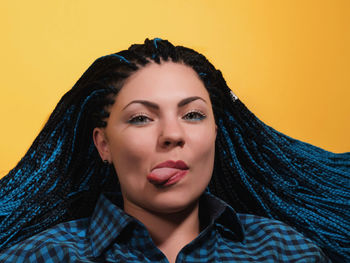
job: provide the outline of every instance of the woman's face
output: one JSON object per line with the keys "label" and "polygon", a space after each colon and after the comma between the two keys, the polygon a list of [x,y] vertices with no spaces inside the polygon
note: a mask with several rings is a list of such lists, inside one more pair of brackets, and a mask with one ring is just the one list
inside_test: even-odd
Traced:
{"label": "woman's face", "polygon": [[[169,213],[181,211],[198,200],[208,184],[212,174],[214,162],[216,127],[209,95],[202,82],[194,70],[182,64],[170,62],[164,62],[160,64],[151,63],[138,71],[128,78],[123,87],[117,96],[114,104],[111,108],[106,128],[95,128],[94,133],[94,140],[102,159],[113,163],[120,182],[125,208],[141,209],[159,213]],[[154,168],[162,162],[164,167],[156,169]]]}

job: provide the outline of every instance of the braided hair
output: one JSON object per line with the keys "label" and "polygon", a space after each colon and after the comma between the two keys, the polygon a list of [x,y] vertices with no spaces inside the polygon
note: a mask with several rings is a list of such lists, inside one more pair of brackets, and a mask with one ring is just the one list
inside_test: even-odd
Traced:
{"label": "braided hair", "polygon": [[90,66],[73,87],[62,97],[46,124],[25,155],[19,162],[0,182],[0,251],[50,227],[62,222],[91,215],[99,195],[103,191],[119,190],[119,184],[113,166],[104,164],[100,158],[92,140],[92,132],[95,127],[105,127],[109,114],[108,110],[126,79],[139,69],[152,62],[159,63],[169,60],[187,65],[196,71],[209,93],[217,126],[217,133],[213,176],[209,186],[209,190],[232,205],[238,212],[251,213],[283,221],[294,227],[321,247],[329,257],[336,261],[350,261],[350,152],[340,154],[332,153],[289,137],[277,131],[260,121],[234,94],[227,85],[221,73],[202,55],[191,49],[180,46],[175,46],[166,40],[156,38],[151,40],[146,39],[144,44],[134,44],[126,50],[99,58]]}

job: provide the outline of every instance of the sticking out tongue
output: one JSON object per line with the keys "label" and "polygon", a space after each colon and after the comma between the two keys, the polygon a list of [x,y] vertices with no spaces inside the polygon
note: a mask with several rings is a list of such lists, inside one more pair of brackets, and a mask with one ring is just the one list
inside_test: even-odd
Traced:
{"label": "sticking out tongue", "polygon": [[151,173],[149,174],[148,174],[147,178],[151,183],[156,184],[160,184],[158,185],[164,184],[174,175],[178,172],[181,171],[180,169],[164,167],[165,168],[159,168],[153,169]]}

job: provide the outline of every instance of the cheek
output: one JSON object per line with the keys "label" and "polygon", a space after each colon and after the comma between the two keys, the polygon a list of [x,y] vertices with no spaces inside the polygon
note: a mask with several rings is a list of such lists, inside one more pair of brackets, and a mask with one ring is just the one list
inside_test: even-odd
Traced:
{"label": "cheek", "polygon": [[130,133],[120,133],[118,137],[113,140],[113,144],[111,144],[111,153],[112,157],[117,173],[117,174],[127,172],[138,169],[144,164],[147,158],[152,152],[154,148],[154,143],[151,136],[148,136],[147,133]]}
{"label": "cheek", "polygon": [[200,132],[191,135],[191,142],[190,148],[192,148],[194,157],[196,160],[196,162],[200,162],[203,168],[210,168],[213,164],[214,160],[215,148],[215,142],[216,136],[215,129],[212,133],[212,129],[208,128]]}

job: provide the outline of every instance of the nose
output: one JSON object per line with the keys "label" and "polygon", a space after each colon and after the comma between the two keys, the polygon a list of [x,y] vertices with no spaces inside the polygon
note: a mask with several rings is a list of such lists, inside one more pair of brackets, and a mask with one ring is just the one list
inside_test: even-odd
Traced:
{"label": "nose", "polygon": [[167,120],[163,120],[160,125],[159,141],[159,145],[163,148],[170,148],[178,146],[183,147],[185,143],[185,133],[183,128],[179,122],[179,120],[176,120],[172,118]]}

